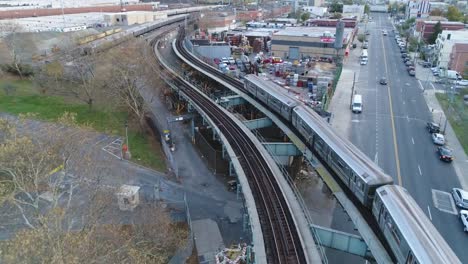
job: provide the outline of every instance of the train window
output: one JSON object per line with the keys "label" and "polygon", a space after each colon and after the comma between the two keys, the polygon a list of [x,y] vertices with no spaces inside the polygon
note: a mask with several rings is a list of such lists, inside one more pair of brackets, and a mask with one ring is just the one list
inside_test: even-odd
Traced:
{"label": "train window", "polygon": [[301,122],[302,128],[309,134],[312,132],[310,128],[307,124],[306,122],[302,121]]}
{"label": "train window", "polygon": [[394,224],[392,219],[390,218],[392,217],[387,217],[387,225],[395,241],[399,246],[401,242],[401,235],[396,225]]}
{"label": "train window", "polygon": [[416,264],[418,263],[416,259],[411,250],[410,250],[408,254],[408,256],[406,260],[405,264]]}

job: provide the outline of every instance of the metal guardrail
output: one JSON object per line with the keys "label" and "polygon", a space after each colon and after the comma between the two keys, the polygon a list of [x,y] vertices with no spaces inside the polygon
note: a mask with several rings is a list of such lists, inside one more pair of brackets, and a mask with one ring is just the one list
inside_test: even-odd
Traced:
{"label": "metal guardrail", "polygon": [[[313,226],[314,224],[313,220],[305,203],[300,193],[291,177],[285,167],[281,165],[280,161],[276,158],[277,157],[266,148],[272,158],[277,164],[279,168],[282,172],[294,193],[301,207],[309,226]],[[316,246],[321,255],[322,263],[327,264],[328,262],[325,252],[319,237],[315,229],[313,228],[309,228],[316,243]],[[252,131],[261,143],[266,143],[265,138],[256,130]]]}

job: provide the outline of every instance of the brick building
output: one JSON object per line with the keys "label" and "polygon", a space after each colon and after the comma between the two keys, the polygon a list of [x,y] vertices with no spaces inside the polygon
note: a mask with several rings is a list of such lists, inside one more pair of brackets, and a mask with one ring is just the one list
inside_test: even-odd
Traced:
{"label": "brick building", "polygon": [[453,45],[448,66],[449,69],[454,70],[462,74],[463,75],[467,75],[464,73],[468,73],[468,43],[458,43]]}
{"label": "brick building", "polygon": [[[423,39],[427,41],[430,36],[434,33],[434,27],[439,21],[423,21],[422,27],[421,30],[421,35]],[[461,30],[465,28],[464,24],[460,22],[440,21],[441,24],[442,30]]]}

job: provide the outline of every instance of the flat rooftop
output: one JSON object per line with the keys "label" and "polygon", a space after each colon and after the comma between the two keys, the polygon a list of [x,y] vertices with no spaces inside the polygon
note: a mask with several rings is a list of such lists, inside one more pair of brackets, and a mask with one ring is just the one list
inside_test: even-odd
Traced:
{"label": "flat rooftop", "polygon": [[96,12],[94,13],[70,14],[62,16],[63,15],[24,18],[5,20],[0,20],[0,23],[4,23],[13,22],[20,26],[20,31],[25,32],[53,31],[60,28],[65,28],[79,26],[91,26],[98,23],[104,23],[104,18],[103,13]]}
{"label": "flat rooftop", "polygon": [[[281,29],[277,32],[272,35],[276,36],[274,35],[281,36],[291,36],[312,37],[321,37],[326,32],[328,32],[335,35],[336,29],[335,27],[286,27],[285,29]],[[349,36],[353,29],[349,28],[344,28],[344,38],[348,38],[346,37]]]}

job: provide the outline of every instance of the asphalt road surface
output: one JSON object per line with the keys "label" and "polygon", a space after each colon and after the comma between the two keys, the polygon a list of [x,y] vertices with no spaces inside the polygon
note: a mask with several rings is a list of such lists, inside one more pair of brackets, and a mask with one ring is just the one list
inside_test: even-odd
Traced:
{"label": "asphalt road surface", "polygon": [[[374,21],[368,24],[367,28],[371,33],[369,40],[369,64],[362,67],[356,83],[356,92],[363,95],[364,110],[362,114],[354,114],[351,121],[351,141],[355,144],[380,166],[383,170],[394,178],[395,183],[401,185],[407,189],[452,248],[463,263],[468,263],[468,251],[466,247],[468,243],[468,236],[463,230],[461,222],[457,214],[459,209],[451,206],[447,194],[455,187],[461,187],[453,166],[437,159],[436,147],[432,142],[430,135],[425,128],[426,122],[430,120],[431,114],[424,99],[421,85],[416,78],[408,75],[392,31],[393,27],[387,14],[373,13]],[[434,202],[433,195],[433,190],[445,192],[438,195],[440,199],[437,206],[445,211],[439,210]],[[389,85],[379,85],[380,77],[386,77]],[[383,36],[382,29],[389,32],[389,36]],[[446,200],[449,206],[442,206]]]}

